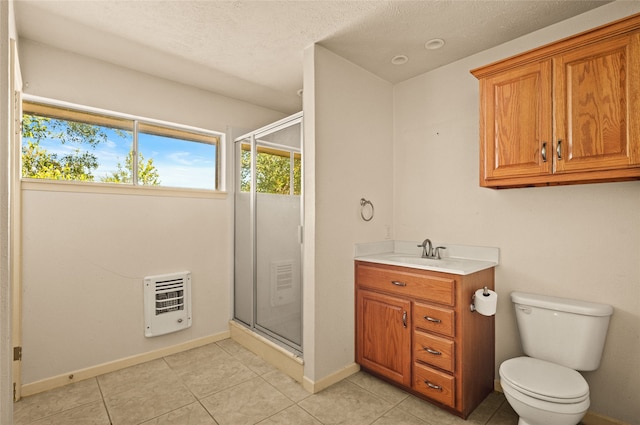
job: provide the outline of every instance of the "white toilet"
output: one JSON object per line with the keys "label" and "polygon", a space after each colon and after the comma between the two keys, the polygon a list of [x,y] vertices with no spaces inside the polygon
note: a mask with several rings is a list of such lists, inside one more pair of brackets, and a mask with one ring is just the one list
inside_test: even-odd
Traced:
{"label": "white toilet", "polygon": [[609,305],[520,292],[511,292],[511,298],[515,306],[518,327],[524,352],[528,357],[519,357],[507,360],[500,365],[499,372],[502,387],[507,400],[520,417],[518,425],[577,425],[585,415],[590,404],[588,383],[577,370],[590,371],[599,367],[609,322],[614,309]]}

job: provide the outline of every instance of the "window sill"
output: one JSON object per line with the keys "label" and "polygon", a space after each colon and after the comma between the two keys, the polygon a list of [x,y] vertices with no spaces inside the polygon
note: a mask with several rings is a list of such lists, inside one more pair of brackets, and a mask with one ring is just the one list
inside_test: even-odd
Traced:
{"label": "window sill", "polygon": [[110,194],[165,197],[198,198],[213,199],[227,199],[228,192],[199,189],[176,188],[153,186],[137,186],[122,184],[83,182],[23,178],[21,181],[21,189],[32,191],[69,192],[81,193]]}

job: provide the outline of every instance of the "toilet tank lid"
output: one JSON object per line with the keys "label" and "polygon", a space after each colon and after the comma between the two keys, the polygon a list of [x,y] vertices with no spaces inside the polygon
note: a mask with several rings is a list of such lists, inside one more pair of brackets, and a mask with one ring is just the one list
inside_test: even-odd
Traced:
{"label": "toilet tank lid", "polygon": [[606,304],[549,296],[515,291],[511,293],[512,302],[518,304],[572,313],[593,316],[610,316],[613,312],[613,307]]}

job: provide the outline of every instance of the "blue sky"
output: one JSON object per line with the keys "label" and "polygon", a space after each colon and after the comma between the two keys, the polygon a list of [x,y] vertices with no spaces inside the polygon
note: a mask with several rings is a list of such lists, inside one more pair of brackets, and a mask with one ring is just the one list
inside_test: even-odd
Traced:
{"label": "blue sky", "polygon": [[216,154],[215,146],[207,144],[145,134],[139,134],[138,141],[138,148],[146,160],[153,157],[153,162],[159,173],[161,184],[165,186],[213,189],[215,184]]}
{"label": "blue sky", "polygon": [[[140,133],[138,137],[138,148],[145,161],[153,157],[153,163],[158,171],[161,186],[191,188],[214,189],[216,166],[216,147],[212,145]],[[89,145],[61,144],[58,139],[47,139],[41,141],[40,146],[50,153],[55,153],[60,156],[68,154],[78,148],[90,150],[97,156],[99,163],[98,169],[93,172],[96,181],[117,171],[117,164],[125,165],[125,159],[132,146],[132,136],[129,132],[125,137],[111,129],[103,127],[107,137],[107,141],[99,144],[94,150]]]}

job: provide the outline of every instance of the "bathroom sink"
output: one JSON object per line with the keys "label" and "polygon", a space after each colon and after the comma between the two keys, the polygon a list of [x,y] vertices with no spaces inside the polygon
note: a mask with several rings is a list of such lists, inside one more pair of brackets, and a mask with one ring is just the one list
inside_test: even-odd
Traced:
{"label": "bathroom sink", "polygon": [[443,257],[442,259],[424,258],[419,255],[415,255],[403,253],[380,253],[376,254],[356,257],[357,260],[392,265],[404,267],[415,268],[453,274],[465,275],[491,267],[498,265],[494,262],[473,260],[474,259]]}
{"label": "bathroom sink", "polygon": [[355,244],[354,260],[408,268],[427,270],[451,274],[466,275],[497,266],[499,262],[499,248],[483,247],[438,243],[442,259],[428,258],[422,258],[422,245],[416,241],[386,240],[388,241]]}
{"label": "bathroom sink", "polygon": [[443,267],[455,265],[456,263],[459,265],[461,260],[457,259],[445,258],[439,259],[429,258],[425,258],[420,256],[398,255],[393,254],[389,256],[389,260],[398,261],[396,262],[438,267]]}

